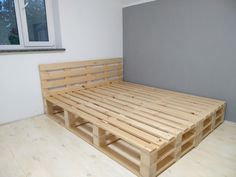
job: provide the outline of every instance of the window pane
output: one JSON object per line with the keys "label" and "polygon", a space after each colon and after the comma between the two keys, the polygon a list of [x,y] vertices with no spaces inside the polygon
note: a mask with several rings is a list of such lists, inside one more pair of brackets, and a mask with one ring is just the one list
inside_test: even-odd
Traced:
{"label": "window pane", "polygon": [[48,32],[47,22],[46,13],[45,0],[28,0],[28,4],[26,7],[26,13],[27,23],[28,29],[29,41],[49,41]]}
{"label": "window pane", "polygon": [[18,29],[16,19],[15,8],[14,4],[14,0],[0,0],[0,45],[18,45],[20,44],[19,40]]}

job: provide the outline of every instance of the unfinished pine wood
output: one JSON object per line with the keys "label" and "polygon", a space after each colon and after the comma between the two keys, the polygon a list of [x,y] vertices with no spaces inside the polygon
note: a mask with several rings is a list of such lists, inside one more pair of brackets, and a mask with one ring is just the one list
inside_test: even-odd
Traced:
{"label": "unfinished pine wood", "polygon": [[43,96],[54,92],[59,91],[69,90],[77,88],[83,89],[84,88],[93,87],[106,84],[109,84],[113,82],[120,82],[123,78],[123,62],[121,58],[113,58],[115,59],[92,60],[72,62],[61,63],[57,64],[43,64],[39,66],[41,80],[42,86]]}
{"label": "unfinished pine wood", "polygon": [[[55,120],[63,126],[77,135],[127,168],[138,176],[147,177],[153,177],[158,175],[188,152],[195,147],[208,135],[224,121],[225,102],[218,100],[190,95],[126,82],[122,82],[122,59],[111,59],[109,60],[100,60],[44,65],[40,66],[43,96],[46,101],[47,113]],[[118,82],[112,82],[113,79]]]}

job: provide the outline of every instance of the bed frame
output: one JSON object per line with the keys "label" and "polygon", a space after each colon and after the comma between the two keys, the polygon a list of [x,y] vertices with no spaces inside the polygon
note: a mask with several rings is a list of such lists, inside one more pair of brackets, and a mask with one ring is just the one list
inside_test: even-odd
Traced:
{"label": "bed frame", "polygon": [[218,100],[190,95],[137,84],[123,81],[123,60],[120,58],[111,59],[80,61],[52,64],[46,64],[40,65],[40,74],[45,111],[51,118],[101,151],[124,166],[138,176],[147,177],[157,176],[159,174],[197,145],[210,133],[223,122],[226,102]]}

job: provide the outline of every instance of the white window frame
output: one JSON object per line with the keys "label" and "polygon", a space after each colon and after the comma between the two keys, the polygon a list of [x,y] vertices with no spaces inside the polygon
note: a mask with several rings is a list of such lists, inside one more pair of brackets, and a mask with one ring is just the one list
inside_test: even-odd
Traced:
{"label": "white window frame", "polygon": [[27,21],[26,13],[25,6],[26,8],[25,4],[26,0],[18,0],[20,5],[20,12],[21,16],[22,30],[24,39],[24,43],[26,47],[30,47],[31,46],[35,47],[44,46],[54,46],[55,44],[54,28],[53,21],[52,3],[52,1],[50,0],[44,0],[45,2],[46,13],[47,23],[48,33],[49,41],[40,42],[36,41],[30,41],[29,39]]}
{"label": "white window frame", "polygon": [[0,45],[0,50],[23,49],[29,49],[34,48],[32,49],[39,48],[55,48],[55,33],[54,28],[53,9],[53,4],[52,0],[45,0],[46,14],[47,21],[48,35],[49,41],[42,41],[44,42],[36,41],[29,41],[29,37],[28,30],[26,14],[25,9],[25,0],[14,0],[15,9],[16,19],[18,31],[19,38],[20,44],[18,45]]}

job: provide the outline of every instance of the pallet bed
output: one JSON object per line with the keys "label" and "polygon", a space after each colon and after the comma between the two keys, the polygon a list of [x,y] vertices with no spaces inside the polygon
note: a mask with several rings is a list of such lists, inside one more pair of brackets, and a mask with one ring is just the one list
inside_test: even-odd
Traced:
{"label": "pallet bed", "polygon": [[118,162],[138,176],[147,177],[157,176],[159,174],[197,145],[210,133],[224,121],[225,102],[223,101],[180,93],[123,81],[123,60],[120,58],[114,59],[94,60],[40,65],[40,73],[42,89],[46,112],[51,118],[107,155]]}

